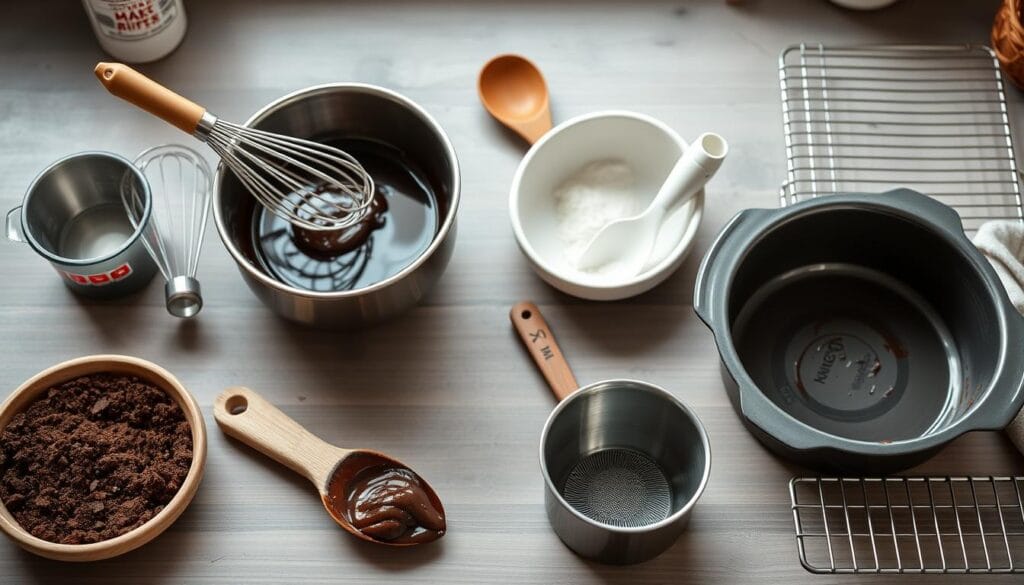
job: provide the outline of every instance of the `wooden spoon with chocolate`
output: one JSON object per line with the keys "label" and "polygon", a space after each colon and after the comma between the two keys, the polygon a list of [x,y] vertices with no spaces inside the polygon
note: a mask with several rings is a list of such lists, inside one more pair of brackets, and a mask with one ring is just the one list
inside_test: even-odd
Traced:
{"label": "wooden spoon with chocolate", "polygon": [[390,546],[409,546],[433,541],[444,535],[446,528],[443,506],[433,489],[418,475],[403,463],[376,451],[343,449],[327,443],[315,436],[252,390],[242,387],[231,387],[222,392],[213,405],[215,418],[223,432],[268,456],[310,480],[320,493],[323,504],[334,520],[348,532],[364,540]]}

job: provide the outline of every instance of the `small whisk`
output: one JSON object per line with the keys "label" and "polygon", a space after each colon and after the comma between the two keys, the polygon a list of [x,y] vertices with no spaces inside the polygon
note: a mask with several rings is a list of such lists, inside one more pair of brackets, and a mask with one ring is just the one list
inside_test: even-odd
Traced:
{"label": "small whisk", "polygon": [[[193,150],[179,145],[163,145],[146,150],[137,157],[134,163],[146,177],[151,193],[140,191],[137,181],[125,181],[121,188],[122,199],[133,227],[142,226],[142,242],[164,277],[167,310],[174,316],[184,318],[192,317],[199,312],[203,305],[200,284],[196,277],[199,258],[209,213],[212,189],[212,174],[205,160]],[[150,214],[146,215],[146,197],[151,197]]]}
{"label": "small whisk", "polygon": [[361,221],[369,210],[374,193],[373,179],[355,158],[340,149],[315,142],[246,127],[221,120],[199,105],[175,93],[123,64],[100,62],[95,69],[96,75],[109,92],[131,103],[207,143],[263,206],[297,226],[308,230],[323,231],[343,229]]}

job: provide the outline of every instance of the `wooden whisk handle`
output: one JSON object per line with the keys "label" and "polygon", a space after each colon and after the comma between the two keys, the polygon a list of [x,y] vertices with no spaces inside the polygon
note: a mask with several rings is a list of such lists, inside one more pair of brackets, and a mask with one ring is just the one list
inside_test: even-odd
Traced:
{"label": "wooden whisk handle", "polygon": [[522,341],[559,401],[563,400],[578,388],[577,382],[550,329],[537,306],[531,302],[523,301],[513,306],[510,313],[510,318]]}
{"label": "wooden whisk handle", "polygon": [[94,70],[97,77],[110,93],[162,119],[189,134],[194,134],[199,123],[206,110],[201,106],[183,97],[124,64],[99,62]]}

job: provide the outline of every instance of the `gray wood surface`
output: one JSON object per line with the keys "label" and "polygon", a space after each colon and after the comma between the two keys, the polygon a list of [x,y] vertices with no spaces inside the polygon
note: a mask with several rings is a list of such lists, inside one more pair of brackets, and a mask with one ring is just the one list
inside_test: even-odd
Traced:
{"label": "gray wood surface", "polygon": [[[166,534],[140,550],[110,561],[78,566],[45,561],[0,542],[0,583],[47,582],[102,583],[684,583],[855,582],[870,578],[812,577],[798,565],[786,481],[800,471],[765,452],[743,429],[722,391],[714,341],[691,311],[691,289],[698,260],[720,226],[741,207],[775,206],[785,166],[776,67],[778,51],[792,42],[986,42],[997,2],[905,0],[887,11],[860,15],[819,0],[765,0],[730,6],[718,1],[510,2],[360,0],[274,3],[234,0],[189,3],[190,32],[176,54],[141,69],[228,119],[239,120],[284,92],[322,82],[350,80],[380,84],[407,94],[434,114],[451,135],[463,163],[464,194],[456,253],[442,282],[422,306],[393,322],[362,333],[338,334],[304,330],[277,319],[246,289],[215,233],[209,233],[200,270],[207,306],[195,323],[179,323],[164,313],[161,285],[115,304],[80,301],[67,292],[44,262],[23,245],[0,245],[0,338],[5,340],[0,367],[1,395],[51,363],[88,353],[119,352],[154,360],[179,375],[203,406],[210,431],[208,471],[193,505]],[[548,77],[556,120],[603,108],[632,108],[661,118],[688,137],[712,128],[731,140],[732,156],[710,188],[707,211],[693,255],[670,281],[627,303],[598,304],[568,298],[541,283],[517,250],[507,219],[507,189],[525,146],[489,119],[476,100],[476,71],[489,56],[510,50],[533,57]],[[581,382],[628,375],[665,386],[695,409],[708,428],[713,449],[712,478],[687,534],[665,555],[637,567],[608,567],[581,561],[562,546],[546,524],[537,459],[537,437],[554,401],[509,327],[507,308],[524,297],[541,304]],[[192,140],[105,94],[91,70],[102,55],[77,2],[5,2],[0,39],[0,204],[15,207],[35,173],[58,156],[85,149],[104,149],[130,156],[157,143]],[[305,481],[220,434],[209,406],[222,387],[248,384],[329,442],[382,449],[416,466],[440,492],[449,512],[450,532],[439,545],[398,552],[360,543],[336,528]],[[977,433],[958,440],[916,472],[934,474],[1019,474],[1022,461],[1000,433]],[[960,578],[910,577],[872,579],[874,582],[961,582]],[[1005,578],[977,576],[970,583],[1008,583]],[[1013,92],[1014,118],[1020,120],[1019,94]]]}

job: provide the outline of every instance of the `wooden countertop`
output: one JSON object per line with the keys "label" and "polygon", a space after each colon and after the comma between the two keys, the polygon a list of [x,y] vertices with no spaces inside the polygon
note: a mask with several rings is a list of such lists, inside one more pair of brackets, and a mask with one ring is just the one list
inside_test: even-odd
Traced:
{"label": "wooden countertop", "polygon": [[[745,432],[722,390],[714,341],[690,309],[695,266],[719,227],[741,207],[776,207],[785,164],[776,64],[781,48],[795,42],[986,42],[997,2],[904,0],[886,11],[864,14],[842,10],[822,0],[761,0],[732,5],[715,1],[472,2],[468,0],[271,2],[227,0],[188,3],[189,34],[169,59],[140,68],[228,119],[243,120],[258,107],[291,90],[333,80],[381,84],[408,95],[433,113],[450,134],[462,161],[464,187],[457,246],[450,268],[424,304],[397,320],[363,333],[342,334],[305,330],[278,319],[247,290],[214,231],[208,232],[200,272],[207,304],[196,323],[179,323],[164,312],[161,286],[155,283],[138,297],[108,304],[82,301],[68,293],[44,261],[22,245],[0,245],[5,281],[0,288],[0,336],[6,341],[0,376],[4,394],[44,367],[74,356],[115,351],[150,359],[174,371],[201,401],[211,436],[206,477],[193,504],[171,529],[153,543],[118,559],[81,566],[45,561],[0,542],[0,582],[149,583],[721,583],[849,583],[870,578],[816,577],[804,572],[797,560],[786,482],[801,470],[773,458]],[[534,58],[548,77],[555,120],[599,109],[626,108],[653,114],[689,137],[710,128],[730,139],[732,156],[712,185],[695,251],[676,275],[653,291],[627,302],[603,304],[570,299],[540,282],[520,255],[507,220],[507,189],[525,146],[491,120],[477,102],[475,83],[478,66],[500,52],[520,52]],[[553,399],[508,324],[507,309],[520,298],[541,304],[581,382],[628,375],[660,384],[692,406],[707,425],[713,450],[712,479],[687,532],[667,554],[640,566],[610,567],[584,562],[565,549],[546,524],[536,443]],[[34,175],[55,158],[88,148],[132,155],[154,144],[192,140],[107,95],[91,74],[94,63],[104,58],[77,3],[18,2],[7,5],[0,35],[0,200],[4,209],[16,206]],[[439,545],[395,551],[358,542],[333,525],[305,480],[222,435],[209,408],[219,390],[234,383],[253,387],[324,439],[343,445],[377,448],[409,462],[433,482],[448,509],[450,532]],[[977,433],[958,440],[916,472],[931,474],[1020,474],[1022,460],[1000,433]],[[875,582],[953,582],[949,577],[871,578]],[[1006,583],[1006,578],[977,576],[970,583]],[[1019,93],[1012,91],[1014,119],[1020,121]]]}

